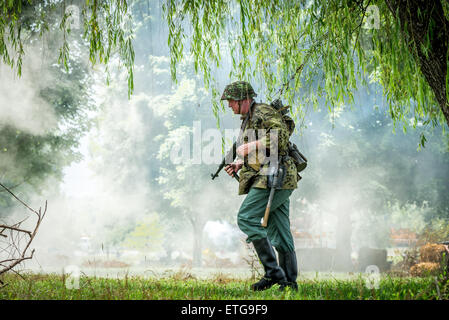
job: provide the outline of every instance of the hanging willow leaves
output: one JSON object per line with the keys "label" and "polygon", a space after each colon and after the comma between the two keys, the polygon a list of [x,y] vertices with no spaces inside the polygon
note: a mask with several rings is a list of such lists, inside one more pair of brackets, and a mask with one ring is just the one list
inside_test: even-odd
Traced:
{"label": "hanging willow leaves", "polygon": [[[448,81],[448,46],[449,32],[448,5],[445,0],[440,1],[358,0],[302,1],[260,0],[212,1],[192,0],[186,1],[166,0],[164,7],[170,31],[168,41],[171,52],[172,78],[176,80],[176,65],[182,58],[184,47],[190,47],[196,64],[206,80],[210,79],[212,70],[206,66],[220,61],[220,54],[230,54],[233,68],[229,77],[257,82],[265,89],[269,99],[280,93],[295,108],[294,112],[301,117],[305,115],[308,103],[317,103],[316,97],[324,97],[330,112],[345,105],[353,103],[353,90],[374,81],[381,85],[388,104],[391,117],[395,123],[402,122],[405,126],[414,118],[414,123],[449,124]],[[300,72],[296,72],[301,64],[306,64]],[[194,26],[190,30],[185,26]]]}
{"label": "hanging willow leaves", "polygon": [[[62,43],[60,48],[58,62],[67,70],[70,56],[70,50],[67,40],[68,35],[71,31],[68,19],[71,15],[66,9],[66,1],[18,0],[0,1],[0,56],[3,62],[16,70],[20,77],[24,50],[25,39],[27,34],[38,34],[42,37],[49,29],[47,25],[56,23],[59,27],[62,34]],[[132,44],[133,35],[131,25],[132,19],[127,0],[86,0],[75,2],[72,6],[76,4],[79,8],[80,14],[79,18],[84,28],[84,38],[89,44],[89,57],[92,65],[99,63],[107,65],[113,55],[117,55],[121,64],[125,67],[128,73],[128,97],[132,94],[134,86],[133,76],[134,60],[134,50]],[[52,34],[53,39],[58,36]]]}
{"label": "hanging willow leaves", "polygon": [[[446,0],[435,1],[367,0],[294,1],[284,0],[219,0],[213,1],[191,0],[166,0],[163,5],[169,32],[168,44],[171,52],[171,76],[176,81],[176,66],[187,49],[194,55],[195,71],[203,74],[206,86],[215,87],[214,93],[220,92],[212,75],[215,67],[220,66],[222,54],[230,55],[233,67],[229,78],[257,81],[271,99],[281,92],[289,104],[295,106],[293,113],[304,117],[310,101],[317,103],[311,96],[324,97],[329,111],[353,102],[352,91],[373,81],[382,86],[393,121],[407,124],[410,120],[435,125],[449,123],[449,79],[448,72],[449,6]],[[107,64],[115,53],[128,72],[128,95],[133,92],[133,76],[134,54],[132,43],[131,18],[126,0],[80,0],[85,38],[90,46],[91,64],[102,63]],[[0,2],[0,55],[3,62],[21,73],[24,33],[37,32],[42,36],[47,31],[51,12],[60,9],[65,1],[10,0]],[[66,67],[70,51],[64,40],[60,50],[59,62]],[[63,37],[68,32],[65,13],[60,14]],[[214,113],[218,118],[219,104],[213,103]],[[302,72],[295,72],[303,64]],[[24,15],[29,10],[32,14]]]}

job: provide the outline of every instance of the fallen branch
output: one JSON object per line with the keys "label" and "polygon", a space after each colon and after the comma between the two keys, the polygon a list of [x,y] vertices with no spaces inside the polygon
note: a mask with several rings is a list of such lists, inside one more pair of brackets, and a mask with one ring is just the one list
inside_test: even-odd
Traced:
{"label": "fallen branch", "polygon": [[[9,271],[17,272],[12,269],[24,261],[32,259],[35,251],[34,249],[29,253],[30,246],[36,235],[40,225],[47,211],[47,202],[46,200],[43,213],[40,207],[38,211],[33,209],[20,199],[6,187],[0,183],[0,187],[9,193],[18,201],[37,216],[37,220],[33,229],[29,230],[20,227],[21,225],[26,219],[12,225],[2,224],[0,226],[0,236],[9,239],[9,242],[3,242],[6,244],[4,248],[0,248],[1,252],[6,252],[7,257],[2,260],[0,257],[0,276]],[[23,249],[20,249],[20,241],[23,237],[20,235],[27,235],[28,237],[27,241]],[[0,288],[7,286],[0,279]],[[9,231],[9,237],[4,233]]]}
{"label": "fallen branch", "polygon": [[[29,235],[30,237],[31,235],[31,231],[26,230],[6,225],[0,225],[0,228],[3,228],[2,232],[2,234],[5,229],[7,229],[12,230],[25,233]],[[1,234],[2,236],[7,237],[6,235]]]}

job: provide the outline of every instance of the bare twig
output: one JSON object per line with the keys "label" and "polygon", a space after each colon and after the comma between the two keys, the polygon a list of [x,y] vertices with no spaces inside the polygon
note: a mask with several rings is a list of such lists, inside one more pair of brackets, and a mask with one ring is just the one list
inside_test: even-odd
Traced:
{"label": "bare twig", "polygon": [[[8,229],[16,231],[25,233],[29,235],[30,237],[31,235],[31,231],[26,230],[6,225],[0,225],[0,228]],[[4,235],[2,235],[6,237],[8,236]],[[2,231],[3,233],[3,230]]]}
{"label": "bare twig", "polygon": [[[11,271],[17,274],[19,273],[14,268],[25,260],[29,260],[33,258],[35,250],[34,249],[29,253],[30,246],[36,235],[40,225],[47,211],[47,202],[46,200],[43,213],[40,207],[38,211],[33,209],[20,199],[6,187],[0,183],[0,186],[14,197],[18,201],[30,211],[37,215],[37,220],[33,229],[29,230],[22,228],[21,225],[28,217],[12,225],[2,224],[0,226],[0,235],[9,240],[3,243],[4,247],[0,249],[4,260],[0,259],[0,276],[6,272]],[[28,238],[24,246],[20,245],[23,243],[26,234]],[[0,288],[7,286],[1,280],[0,282]],[[9,231],[9,237],[4,233],[5,231]]]}
{"label": "bare twig", "polygon": [[[24,182],[20,182],[22,183],[19,183],[9,188],[11,190],[16,188],[22,184]],[[0,192],[4,192],[7,190],[0,190]]]}
{"label": "bare twig", "polygon": [[20,199],[6,187],[2,184],[0,182],[0,186],[3,188],[9,193],[18,201],[27,208],[31,211],[38,215],[39,217],[39,213],[30,207]]}
{"label": "bare twig", "polygon": [[261,271],[261,264],[257,254],[255,250],[252,245],[248,244],[245,240],[243,240],[244,244],[245,244],[249,254],[248,253],[249,257],[247,258],[243,258],[243,260],[247,263],[250,268],[251,274],[251,279],[254,280],[257,278],[262,276]]}

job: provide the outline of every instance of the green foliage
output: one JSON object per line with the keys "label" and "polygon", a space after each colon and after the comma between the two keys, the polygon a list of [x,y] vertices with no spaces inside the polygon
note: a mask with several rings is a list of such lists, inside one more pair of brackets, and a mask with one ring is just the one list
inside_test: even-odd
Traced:
{"label": "green foliage", "polygon": [[399,229],[407,229],[413,232],[418,233],[422,233],[426,225],[425,218],[430,210],[432,210],[427,202],[422,203],[420,206],[415,203],[408,203],[402,206],[396,202],[389,205],[389,209],[391,216],[392,227]]}
{"label": "green foliage", "polygon": [[126,238],[129,234],[135,227],[135,222],[131,219],[126,219],[125,221],[121,221],[121,223],[114,222],[105,226],[107,230],[103,238],[105,247],[113,246],[119,246]]}
{"label": "green foliage", "polygon": [[153,213],[145,216],[142,220],[138,222],[133,231],[128,234],[123,243],[124,246],[130,248],[145,251],[143,252],[152,251],[156,251],[161,249],[162,242],[163,238],[163,231],[159,221],[159,217],[157,213]]}
{"label": "green foliage", "polygon": [[[15,0],[11,1],[4,1],[0,3],[0,55],[4,63],[12,67],[16,67],[19,75],[21,75],[23,58],[24,52],[22,40],[22,26],[19,20],[23,10],[23,6],[31,3],[31,0],[27,1],[19,0]],[[17,58],[13,56],[17,54]],[[9,45],[12,48],[8,48]]]}
{"label": "green foliage", "polygon": [[59,54],[57,61],[68,70],[68,64],[70,55],[69,34],[73,32],[70,28],[69,19],[79,18],[84,28],[83,38],[89,45],[89,60],[93,66],[99,62],[108,66],[110,59],[117,56],[128,72],[128,97],[132,94],[134,87],[133,71],[135,58],[132,42],[133,37],[130,25],[132,19],[128,7],[128,1],[122,0],[103,1],[99,0],[75,1],[72,5],[78,7],[80,16],[75,17],[67,10],[65,1],[21,0],[12,0],[0,2],[0,56],[4,63],[17,70],[18,75],[21,76],[25,42],[30,35],[38,35],[42,37],[48,32],[51,38],[55,39],[60,35],[54,26],[57,26],[62,34],[60,46],[58,50]]}
{"label": "green foliage", "polygon": [[[2,151],[0,158],[0,178],[5,185],[12,188],[13,192],[26,193],[25,198],[33,192],[39,193],[51,184],[55,191],[58,186],[53,182],[62,180],[62,169],[73,162],[81,159],[81,155],[76,149],[83,134],[90,128],[91,122],[89,113],[93,108],[93,102],[90,97],[91,78],[87,73],[87,68],[83,61],[83,55],[79,53],[68,60],[66,65],[68,69],[59,67],[52,59],[56,59],[57,53],[55,49],[57,42],[54,38],[48,40],[48,54],[49,60],[41,61],[40,67],[32,66],[27,66],[27,80],[23,87],[19,87],[25,96],[30,91],[37,96],[35,100],[25,101],[14,101],[13,105],[21,106],[27,102],[32,103],[37,110],[46,110],[55,117],[47,124],[45,112],[37,112],[34,116],[39,118],[23,124],[23,128],[17,128],[22,123],[1,123],[0,128],[0,147]],[[34,25],[33,30],[28,36],[27,40],[21,40],[21,46],[31,49],[34,41],[39,39],[39,35],[32,33],[38,30]],[[5,192],[0,192],[0,206],[4,208],[13,205],[10,198]],[[38,132],[28,129],[29,126],[43,126],[45,128],[39,128]],[[26,112],[20,109],[14,111],[20,114]],[[71,38],[75,45],[79,46],[79,42]],[[37,6],[26,10],[37,10]],[[20,12],[26,12],[23,6]],[[55,26],[48,26],[49,31]],[[17,81],[20,86],[23,82]],[[47,49],[43,46],[41,50]]]}
{"label": "green foliage", "polygon": [[[269,100],[280,94],[291,104],[295,105],[294,111],[298,118],[303,118],[311,104],[317,109],[319,98],[324,96],[329,112],[353,100],[353,91],[371,80],[381,84],[389,106],[390,115],[394,122],[408,123],[412,117],[414,126],[421,124],[443,125],[446,121],[442,112],[438,107],[434,94],[421,72],[416,56],[416,43],[402,30],[400,21],[391,13],[385,1],[290,1],[275,0],[204,1],[196,0],[192,1],[170,0],[164,6],[169,27],[172,77],[176,79],[176,66],[184,55],[184,48],[189,48],[194,57],[195,71],[201,71],[206,80],[212,79],[212,65],[217,67],[224,55],[230,55],[232,62],[231,78],[257,83],[266,90]],[[375,6],[379,12],[379,28],[366,29],[369,6]],[[426,26],[428,39],[445,30],[433,30],[431,26]],[[424,49],[430,50],[429,42]],[[214,106],[215,114],[219,107]]]}
{"label": "green foliage", "polygon": [[[62,178],[62,168],[74,161],[80,159],[79,154],[73,150],[74,145],[76,146],[78,142],[70,133],[63,134],[51,133],[44,136],[37,136],[24,132],[19,131],[16,129],[8,126],[0,128],[0,137],[1,153],[0,170],[3,183],[11,187],[13,191],[40,191],[46,186],[44,182],[50,176],[60,179]],[[8,207],[12,206],[11,197],[3,191],[0,195],[0,207]]]}
{"label": "green foliage", "polygon": [[418,236],[419,241],[423,244],[430,243],[436,243],[446,241],[449,239],[449,223],[446,219],[442,218],[435,218],[429,222],[426,226],[420,233]]}

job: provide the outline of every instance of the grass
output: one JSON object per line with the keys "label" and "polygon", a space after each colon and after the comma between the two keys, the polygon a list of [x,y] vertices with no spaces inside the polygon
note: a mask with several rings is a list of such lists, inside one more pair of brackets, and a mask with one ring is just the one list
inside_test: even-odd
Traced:
{"label": "grass", "polygon": [[299,289],[297,293],[288,289],[280,293],[277,286],[261,292],[254,292],[250,290],[251,281],[247,279],[234,279],[224,274],[217,274],[207,279],[198,279],[187,273],[180,272],[164,278],[147,278],[140,276],[125,277],[116,279],[87,276],[81,276],[79,280],[79,289],[67,289],[66,284],[67,277],[59,274],[26,274],[21,277],[15,274],[6,274],[2,279],[6,286],[0,289],[0,299],[13,300],[139,300],[186,300],[248,300],[285,300],[382,300],[449,299],[449,285],[437,280],[433,277],[421,278],[406,278],[383,276],[375,288],[366,285],[366,279],[360,276],[349,279],[302,279],[298,281]]}

